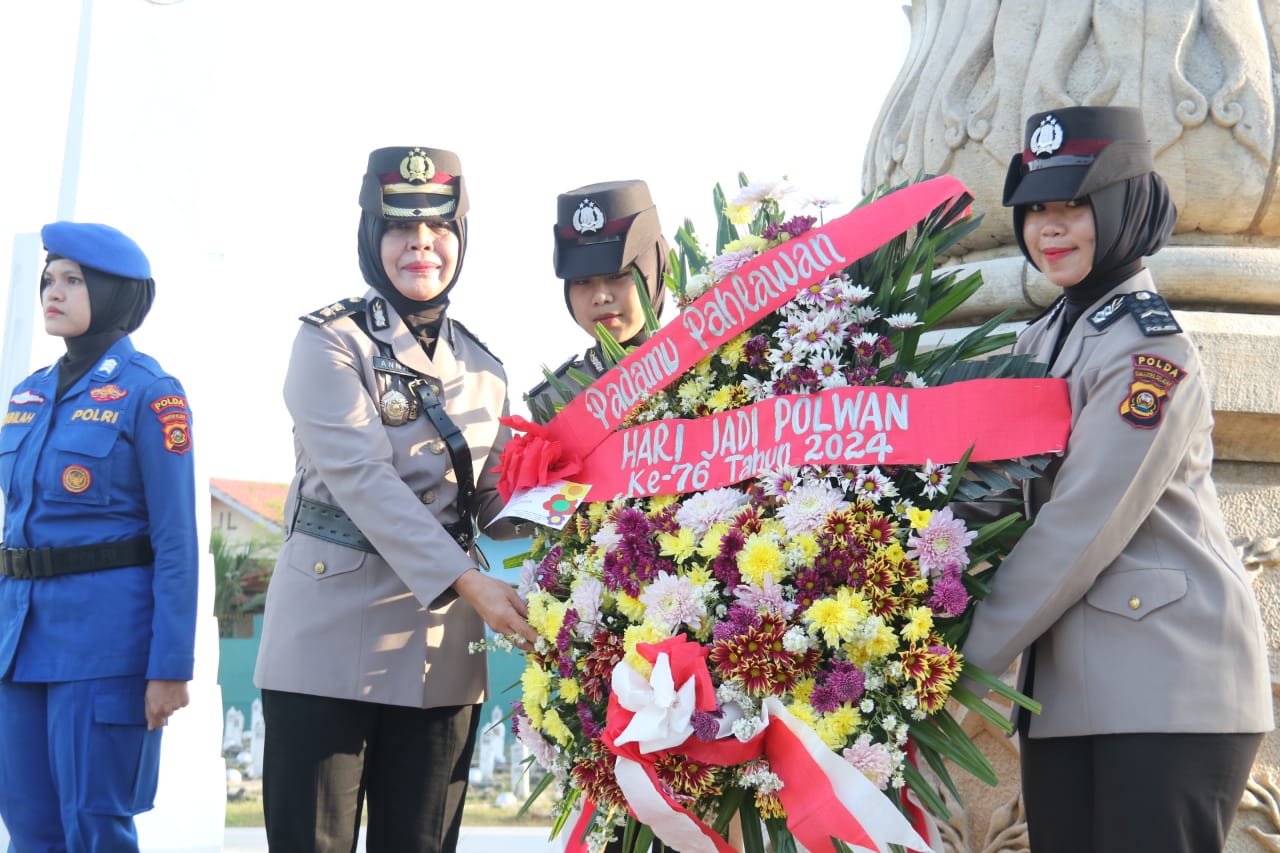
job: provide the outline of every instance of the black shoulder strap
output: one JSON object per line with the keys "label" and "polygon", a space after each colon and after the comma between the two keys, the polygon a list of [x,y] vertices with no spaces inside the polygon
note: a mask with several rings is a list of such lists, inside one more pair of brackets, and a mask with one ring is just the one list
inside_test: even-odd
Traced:
{"label": "black shoulder strap", "polygon": [[[457,508],[461,519],[467,526],[468,532],[474,537],[476,512],[475,501],[475,481],[470,450],[461,431],[448,415],[439,396],[440,388],[438,380],[433,377],[419,375],[414,371],[415,377],[408,384],[420,401],[423,413],[427,416],[445,442],[458,484]],[[378,349],[382,359],[392,363],[399,364],[390,345],[376,338],[363,321],[362,311],[355,317],[356,325],[367,334]]]}
{"label": "black shoulder strap", "polygon": [[356,313],[364,308],[364,299],[359,297],[353,297],[344,299],[303,315],[298,319],[316,326],[323,326],[340,318]]}
{"label": "black shoulder strap", "polygon": [[482,349],[492,357],[500,364],[502,363],[501,359],[469,329],[465,325],[458,321],[451,318],[449,320],[450,325],[463,333]]}

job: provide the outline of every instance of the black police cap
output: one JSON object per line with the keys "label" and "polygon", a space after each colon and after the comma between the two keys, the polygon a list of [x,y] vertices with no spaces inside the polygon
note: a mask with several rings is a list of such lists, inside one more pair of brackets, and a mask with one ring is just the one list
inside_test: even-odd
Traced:
{"label": "black police cap", "polygon": [[567,280],[617,273],[636,262],[641,253],[652,248],[662,240],[660,223],[647,184],[639,179],[587,185],[559,195],[557,201],[557,220],[554,228],[555,246],[553,259],[556,277]]}
{"label": "black police cap", "polygon": [[1020,206],[1039,202],[1066,201],[1085,197],[1104,187],[1154,171],[1154,159],[1141,112],[1131,107],[1102,106],[1098,107],[1070,107],[1034,114],[1026,121],[1024,150],[1010,160],[1003,194],[1003,205]]}
{"label": "black police cap", "polygon": [[361,209],[389,220],[408,220],[441,219],[451,221],[463,219],[468,209],[468,200],[459,158],[455,153],[443,149],[416,146],[380,148],[370,153],[366,173],[363,179],[359,201]]}

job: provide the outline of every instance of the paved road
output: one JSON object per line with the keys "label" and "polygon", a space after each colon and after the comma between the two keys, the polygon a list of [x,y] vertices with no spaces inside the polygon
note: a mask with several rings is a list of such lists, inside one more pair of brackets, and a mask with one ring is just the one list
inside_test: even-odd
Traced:
{"label": "paved road", "polygon": [[[546,841],[546,828],[462,827],[457,853],[551,853],[562,849],[562,843]],[[223,853],[264,853],[268,850],[264,830],[260,828],[229,828],[225,831]],[[363,839],[358,847],[359,853],[364,853]]]}

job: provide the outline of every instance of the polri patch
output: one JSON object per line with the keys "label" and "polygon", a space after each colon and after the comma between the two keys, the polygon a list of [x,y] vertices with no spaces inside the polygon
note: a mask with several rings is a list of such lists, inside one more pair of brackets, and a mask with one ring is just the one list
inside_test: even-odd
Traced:
{"label": "polri patch", "polygon": [[1174,363],[1157,355],[1137,354],[1132,356],[1133,378],[1126,398],[1120,405],[1119,410],[1121,417],[1135,427],[1143,429],[1152,429],[1158,426],[1163,416],[1163,409],[1171,389],[1185,378],[1186,371]]}

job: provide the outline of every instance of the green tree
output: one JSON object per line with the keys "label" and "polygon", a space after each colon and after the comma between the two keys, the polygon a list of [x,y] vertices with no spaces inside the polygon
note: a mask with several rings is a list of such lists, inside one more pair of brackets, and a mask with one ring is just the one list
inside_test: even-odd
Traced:
{"label": "green tree", "polygon": [[214,559],[215,575],[214,615],[218,620],[220,637],[235,637],[237,624],[244,616],[263,612],[265,601],[265,588],[281,544],[280,536],[268,534],[245,541],[229,541],[221,531],[215,529],[210,536],[210,551]]}

